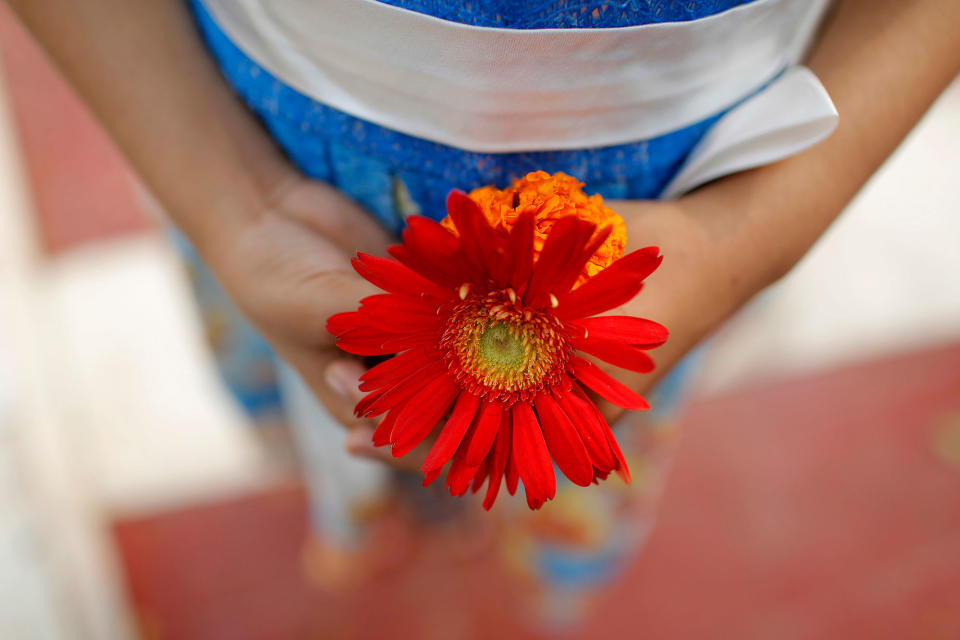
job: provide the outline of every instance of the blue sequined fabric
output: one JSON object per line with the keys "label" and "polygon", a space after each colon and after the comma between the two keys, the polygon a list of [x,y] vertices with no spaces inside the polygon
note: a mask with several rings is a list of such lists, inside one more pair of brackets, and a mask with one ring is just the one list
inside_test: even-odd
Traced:
{"label": "blue sequined fabric", "polygon": [[611,28],[655,23],[689,21],[712,15],[749,2],[750,0],[617,0],[592,1],[572,0],[479,0],[463,2],[452,0],[380,0],[388,4],[440,18],[474,26],[529,29],[540,28]]}

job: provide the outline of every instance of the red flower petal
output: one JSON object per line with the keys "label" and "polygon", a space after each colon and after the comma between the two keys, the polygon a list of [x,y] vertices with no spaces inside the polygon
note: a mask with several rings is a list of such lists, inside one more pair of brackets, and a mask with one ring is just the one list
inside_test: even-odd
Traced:
{"label": "red flower petal", "polygon": [[[524,295],[524,301],[535,307],[540,307],[549,303],[549,294],[560,294],[566,292],[581,272],[589,256],[583,256],[583,246],[588,243],[596,228],[593,224],[571,216],[562,218],[555,222],[540,254],[533,268],[533,272],[528,289]],[[565,282],[570,282],[566,289],[562,290],[556,288]]]}
{"label": "red flower petal", "polygon": [[476,423],[475,419],[454,458],[447,476],[446,487],[452,496],[458,497],[464,495],[469,488],[472,481],[477,471],[477,467],[466,464],[466,447],[472,438]]}
{"label": "red flower petal", "polygon": [[389,349],[384,346],[387,336],[383,330],[366,327],[360,327],[348,331],[340,335],[337,340],[337,345],[341,350],[355,355],[370,356],[391,355],[403,349]]}
{"label": "red flower petal", "polygon": [[411,314],[402,312],[386,313],[373,313],[364,308],[360,311],[366,326],[379,331],[381,335],[393,335],[399,338],[406,338],[405,334],[429,332],[435,334],[440,329],[441,319],[436,313],[429,314]]}
{"label": "red flower petal", "polygon": [[631,481],[631,476],[624,457],[611,429],[607,428],[607,439],[613,453],[618,463],[614,470],[624,483],[629,484]]}
{"label": "red flower petal", "polygon": [[429,472],[425,476],[422,485],[423,487],[427,487],[431,484],[438,478],[442,471],[442,467]]}
{"label": "red flower petal", "polygon": [[428,296],[441,300],[449,300],[454,298],[455,294],[453,289],[445,288],[426,278],[419,275],[407,267],[392,259],[373,256],[359,252],[357,258],[352,259],[351,263],[358,274],[379,288],[392,293],[401,294],[417,297]]}
{"label": "red flower petal", "polygon": [[545,440],[551,456],[563,473],[574,483],[581,486],[588,486],[594,478],[593,466],[579,434],[567,416],[549,393],[539,393],[535,399],[535,406]]}
{"label": "red flower petal", "polygon": [[574,339],[570,341],[576,349],[590,354],[618,367],[642,373],[647,373],[655,369],[655,364],[652,358],[644,351],[636,347],[626,345],[618,341],[592,337],[585,339]]}
{"label": "red flower petal", "polygon": [[616,341],[647,349],[656,347],[665,343],[669,336],[668,330],[662,324],[646,319],[628,316],[617,316],[599,316],[588,318],[583,318],[567,323],[573,327],[586,330],[586,338],[599,338]]}
{"label": "red flower petal", "polygon": [[512,440],[511,416],[509,411],[503,411],[502,416],[502,422],[493,448],[490,455],[488,488],[483,503],[484,509],[489,510],[496,500],[510,455]]}
{"label": "red flower petal", "polygon": [[643,397],[607,374],[591,362],[577,356],[573,356],[570,361],[571,370],[576,378],[601,396],[616,405],[625,409],[642,410],[650,409],[649,405]]}
{"label": "red flower petal", "polygon": [[512,406],[513,430],[512,455],[524,484],[528,506],[532,509],[539,509],[545,501],[552,499],[555,495],[556,483],[553,467],[539,423],[530,405],[523,402],[518,402]]}
{"label": "red flower petal", "polygon": [[423,386],[435,377],[446,376],[446,364],[442,361],[434,361],[424,368],[411,373],[407,378],[390,387],[385,387],[369,394],[359,401],[355,408],[355,414],[360,417],[367,416],[377,416],[399,405],[417,393]]}
{"label": "red flower petal", "polygon": [[625,483],[629,484],[631,480],[630,473],[624,457],[612,431],[606,420],[586,394],[580,387],[575,385],[573,390],[577,397],[591,409],[600,425],[604,437],[615,459],[615,464],[605,467],[596,474],[601,478],[605,480],[608,474],[605,470],[612,468]]}
{"label": "red flower petal", "polygon": [[509,281],[511,286],[521,298],[525,293],[533,267],[535,216],[531,211],[519,216],[508,239],[508,254],[511,260],[510,265]]}
{"label": "red flower petal", "polygon": [[502,403],[484,401],[482,404],[475,420],[476,426],[472,438],[466,447],[465,462],[468,466],[478,467],[483,461],[493,444],[499,430],[504,409]]}
{"label": "red flower petal", "polygon": [[588,280],[584,284],[568,293],[558,297],[559,303],[556,314],[560,319],[571,320],[591,316],[619,306],[631,300],[642,288],[642,281],[659,266],[662,258],[658,257],[659,249],[655,247],[648,247],[628,254]]}
{"label": "red flower petal", "polygon": [[431,449],[422,467],[422,471],[428,474],[443,467],[448,462],[463,440],[465,435],[475,416],[480,403],[480,398],[464,391],[459,397],[451,415],[444,425],[437,440]]}
{"label": "red flower petal", "polygon": [[361,309],[373,314],[398,313],[433,316],[437,314],[438,303],[434,300],[413,297],[405,295],[388,293],[367,296],[360,301]]}
{"label": "red flower petal", "polygon": [[[613,227],[608,225],[597,230],[589,242],[582,249],[584,264],[592,257],[608,238],[613,231]],[[580,273],[575,273],[570,283],[571,287],[579,277]],[[567,286],[564,291],[570,290]]]}
{"label": "red flower petal", "polygon": [[394,294],[380,294],[364,298],[361,302],[360,312],[361,316],[359,320],[370,326],[396,333],[403,331],[421,331],[439,324],[438,307],[436,301],[420,299]]}
{"label": "red flower petal", "polygon": [[438,339],[437,329],[399,336],[392,336],[388,335],[382,344],[387,353],[392,354],[400,352],[414,347],[425,346],[435,346]]}
{"label": "red flower petal", "polygon": [[326,330],[334,336],[340,336],[348,331],[364,325],[362,314],[357,311],[334,314],[327,319]]}
{"label": "red flower petal", "polygon": [[571,392],[564,392],[554,391],[554,396],[566,415],[577,428],[594,467],[605,470],[612,470],[616,465],[616,460],[610,449],[606,433],[609,429],[605,421],[590,399],[583,394],[582,398],[577,392],[581,389],[575,385]]}
{"label": "red flower petal", "polygon": [[477,469],[471,484],[471,492],[476,494],[482,486],[489,474],[489,458],[487,457],[482,462]]}
{"label": "red flower petal", "polygon": [[372,437],[372,441],[375,446],[384,446],[390,444],[392,436],[392,430],[403,407],[397,407],[388,412],[386,416],[381,420],[374,432]]}
{"label": "red flower petal", "polygon": [[583,246],[580,254],[572,262],[581,265],[581,269],[577,271],[568,271],[564,278],[555,280],[552,288],[557,294],[569,292],[581,275],[583,267],[605,241],[612,231],[612,227],[607,226],[595,232],[589,242]]}
{"label": "red flower petal", "polygon": [[453,190],[449,195],[447,201],[447,211],[458,231],[462,249],[467,257],[475,264],[477,271],[495,282],[505,282],[507,273],[505,238],[489,223],[477,204],[461,191]]}
{"label": "red flower petal", "polygon": [[399,261],[424,277],[438,283],[455,289],[466,281],[482,284],[485,280],[485,273],[460,252],[461,241],[449,231],[433,220],[419,216],[412,216],[406,220],[408,226],[402,233],[404,244],[389,247],[387,251]]}
{"label": "red flower petal", "polygon": [[[519,472],[516,463],[516,458],[512,450],[512,436],[511,438],[511,450],[508,456],[507,467],[505,472],[507,489],[510,495],[515,495],[519,484]],[[511,428],[511,437],[512,435],[513,428]]]}
{"label": "red flower petal", "polygon": [[401,457],[421,443],[438,424],[443,415],[461,392],[459,385],[450,376],[442,375],[430,382],[408,401],[398,417],[391,436],[393,442],[392,457]]}
{"label": "red flower petal", "polygon": [[413,373],[434,360],[428,356],[425,350],[421,348],[407,350],[397,355],[376,365],[360,376],[361,383],[359,388],[363,391],[372,391],[385,386],[397,384]]}

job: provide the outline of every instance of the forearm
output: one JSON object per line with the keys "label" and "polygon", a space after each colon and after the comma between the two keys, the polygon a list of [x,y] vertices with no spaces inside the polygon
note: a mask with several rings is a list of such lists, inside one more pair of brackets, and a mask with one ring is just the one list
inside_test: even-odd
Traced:
{"label": "forearm", "polygon": [[807,61],[831,94],[840,114],[839,126],[830,138],[807,151],[780,162],[720,179],[678,200],[662,202],[626,201],[610,204],[626,218],[632,248],[657,244],[665,256],[662,267],[647,281],[645,291],[630,304],[626,312],[663,322],[671,331],[671,339],[653,354],[660,366],[656,374],[636,380],[637,387],[647,386],[761,289],[783,276],[810,248],[960,70],[960,42],[953,32],[960,21],[960,3],[952,0],[848,0],[842,3]]}
{"label": "forearm", "polygon": [[960,70],[960,43],[955,30],[960,21],[960,3],[949,0],[849,0],[842,2],[807,63],[825,85],[840,113],[839,126],[830,138],[815,147],[790,159],[721,180],[684,198],[686,207],[700,217],[717,242],[726,243],[733,260],[740,260],[746,295],[785,274],[805,253],[891,153]]}
{"label": "forearm", "polygon": [[166,0],[9,0],[11,5],[81,95],[179,227],[198,243],[205,244],[224,230],[254,216],[266,206],[268,198],[294,172],[259,125],[233,95],[206,52],[183,2]]}

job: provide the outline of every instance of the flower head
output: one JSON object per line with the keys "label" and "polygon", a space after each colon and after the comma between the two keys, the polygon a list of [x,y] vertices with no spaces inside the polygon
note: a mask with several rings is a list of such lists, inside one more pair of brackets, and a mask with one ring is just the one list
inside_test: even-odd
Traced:
{"label": "flower head", "polygon": [[[584,487],[614,471],[629,483],[629,471],[608,424],[586,393],[587,388],[625,409],[648,409],[645,399],[579,355],[581,351],[625,369],[648,373],[655,366],[645,351],[665,342],[668,331],[656,322],[627,316],[593,316],[630,301],[661,262],[656,246],[638,250],[589,275],[588,265],[608,242],[618,225],[601,228],[578,212],[583,209],[579,184],[564,175],[554,179],[551,196],[540,173],[527,176],[525,184],[539,185],[535,194],[520,187],[522,202],[500,210],[500,218],[491,219],[492,206],[455,191],[448,198],[449,225],[414,216],[403,234],[403,244],[389,248],[392,259],[359,254],[352,264],[362,276],[388,293],[364,298],[358,311],[334,315],[327,324],[342,350],[358,355],[393,356],[362,375],[360,388],[368,393],[355,409],[360,416],[384,416],[373,436],[377,446],[391,445],[394,457],[405,455],[435,431],[439,434],[422,467],[426,484],[433,482],[452,459],[445,485],[454,496],[488,483],[483,507],[490,509],[504,479],[511,495],[522,478],[529,507],[536,509],[555,495],[554,462],[571,481]],[[568,200],[550,204],[558,185],[566,185]],[[537,228],[545,228],[543,242],[536,243]],[[560,209],[569,213],[543,220]]]}

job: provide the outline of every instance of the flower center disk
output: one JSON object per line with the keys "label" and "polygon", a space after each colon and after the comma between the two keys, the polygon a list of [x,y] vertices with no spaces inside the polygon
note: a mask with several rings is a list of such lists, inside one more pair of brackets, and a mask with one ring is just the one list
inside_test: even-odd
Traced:
{"label": "flower center disk", "polygon": [[572,351],[558,319],[547,312],[521,307],[506,289],[482,296],[469,297],[452,308],[442,335],[440,345],[450,370],[467,391],[490,400],[499,400],[508,404],[532,399],[538,391],[559,382]]}
{"label": "flower center disk", "polygon": [[524,366],[528,358],[528,347],[523,342],[516,327],[502,322],[497,322],[490,325],[484,330],[479,339],[479,358],[481,362],[486,363],[492,368],[504,369],[510,371]]}

